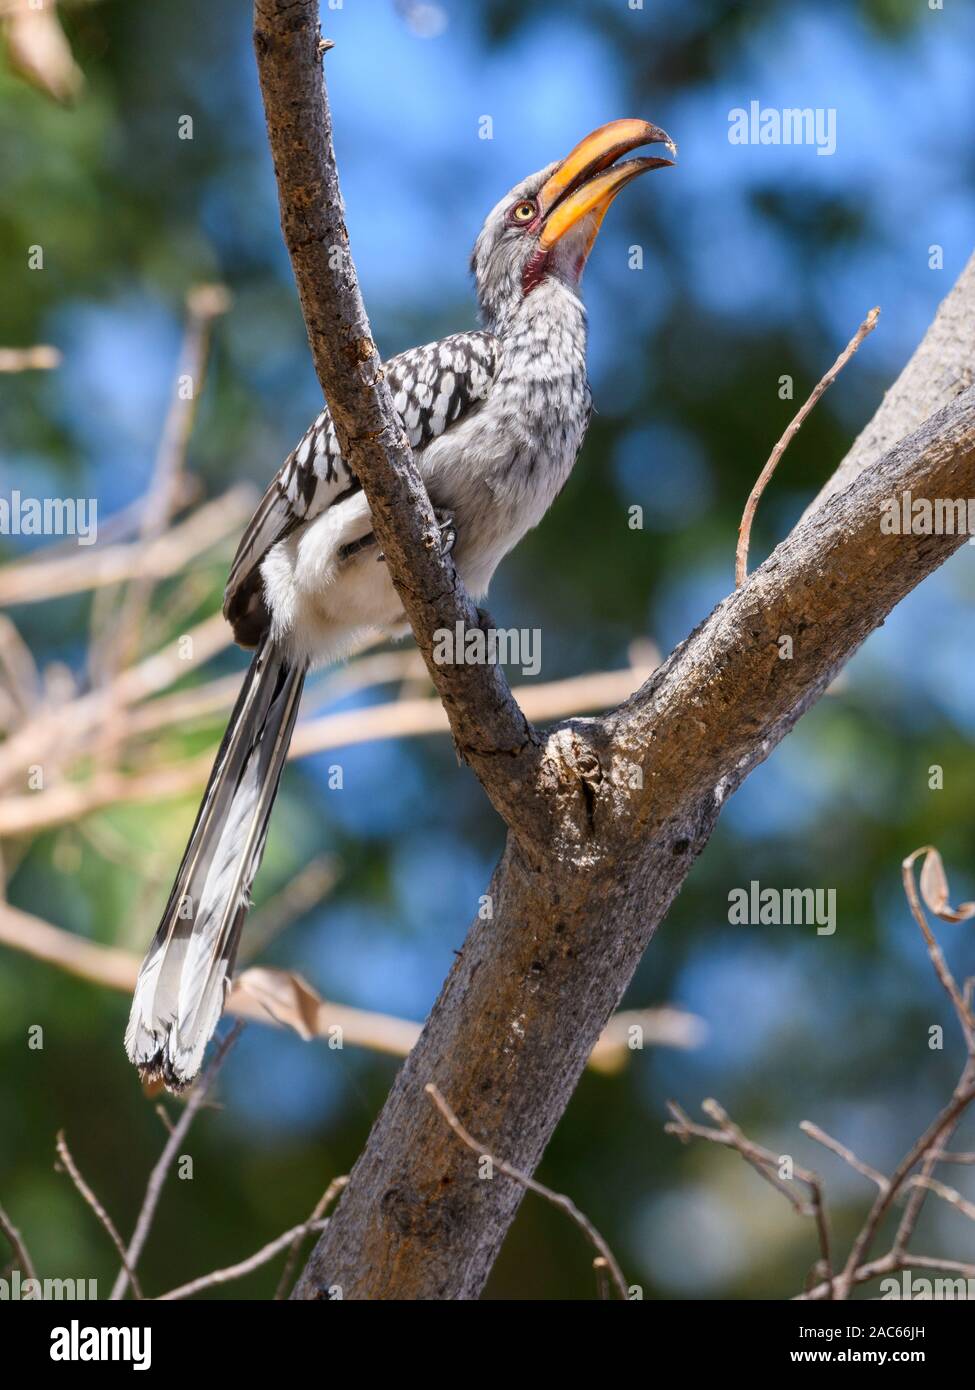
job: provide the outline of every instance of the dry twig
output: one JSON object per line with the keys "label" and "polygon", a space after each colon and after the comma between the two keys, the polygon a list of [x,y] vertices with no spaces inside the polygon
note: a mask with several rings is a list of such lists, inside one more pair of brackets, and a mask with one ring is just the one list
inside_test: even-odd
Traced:
{"label": "dry twig", "polygon": [[117,1276],[110,1294],[110,1301],[122,1300],[129,1280],[136,1287],[134,1273],[151,1229],[166,1178],[194,1119],[209,1095],[221,1067],[240,1034],[243,1024],[237,1023],[220,1044],[208,1066],[189,1094],[183,1113],[171,1131],[159,1159],[150,1173],[144,1198],[128,1248],[122,1250],[122,1268]]}
{"label": "dry twig", "polygon": [[348,1183],[348,1175],[343,1175],[333,1179],[318,1202],[305,1225],[306,1229],[295,1236],[274,1296],[275,1302],[284,1299],[293,1281],[295,1267],[306,1230],[315,1229],[315,1223],[320,1222]]}
{"label": "dry twig", "polygon": [[[0,943],[93,983],[131,994],[138,974],[139,958],[121,949],[101,945],[64,930],[0,901]],[[396,1057],[407,1057],[420,1035],[422,1025],[409,1020],[319,999],[311,1031],[314,1037],[330,1038],[338,1028],[345,1042]],[[619,1015],[611,1019],[592,1054],[592,1067],[602,1072],[615,1070],[633,1053],[620,1036],[619,1020],[625,1033],[635,1017],[643,1022],[645,1044],[684,1048],[697,1046],[705,1033],[700,1017],[669,1006]],[[271,1024],[278,1022],[256,998],[235,985],[228,999],[227,1012],[249,1021]]]}
{"label": "dry twig", "polygon": [[922,1174],[914,1176],[911,1180],[912,1185],[926,1188],[954,1207],[969,1219],[975,1221],[975,1203],[968,1200],[954,1188],[928,1176]]}
{"label": "dry twig", "polygon": [[[165,533],[178,504],[188,445],[205,379],[213,321],[230,309],[230,293],[220,284],[198,284],[189,291],[186,300],[187,318],[174,387],[156,457],[152,480],[144,500],[139,539],[144,547]],[[95,667],[101,665],[101,678],[110,678],[120,667],[128,665],[146,616],[155,581],[151,574],[136,574],[104,644],[95,643]],[[103,661],[99,664],[99,644]]]}
{"label": "dry twig", "polygon": [[101,547],[75,547],[80,553],[58,554],[48,558],[43,550],[31,557],[0,568],[0,607],[39,602],[114,585],[141,575],[158,580],[183,572],[190,563],[229,537],[235,536],[252,512],[256,497],[253,487],[239,484],[221,497],[203,504],[178,524],[146,544],[136,541]]}
{"label": "dry twig", "polygon": [[[922,933],[932,966],[954,1007],[966,1042],[966,1061],[949,1100],[888,1176],[866,1163],[847,1147],[807,1120],[799,1127],[879,1188],[841,1270],[820,1280],[799,1297],[806,1299],[848,1299],[852,1288],[878,1277],[914,1267],[940,1269],[975,1278],[975,1265],[913,1253],[908,1248],[927,1192],[931,1191],[975,1221],[975,1204],[930,1175],[940,1161],[972,1162],[975,1154],[948,1154],[945,1146],[968,1106],[975,1100],[975,1057],[972,1050],[971,981],[959,988],[925,916],[914,881],[913,866],[920,855],[937,856],[926,886],[926,897],[946,920],[962,920],[971,914],[968,903],[956,910],[948,906],[947,886],[936,850],[926,847],[908,856],[903,863],[903,882],[908,903]],[[776,1156],[747,1140],[713,1100],[701,1106],[719,1123],[716,1130],[693,1124],[675,1104],[669,1103],[674,1120],[665,1129],[683,1139],[698,1137],[734,1148],[796,1206],[796,1199],[771,1170],[778,1162]],[[889,1252],[876,1260],[867,1259],[881,1225],[897,1196],[909,1194]],[[830,1268],[823,1196],[818,1180],[813,1208],[819,1227],[825,1265]],[[795,1167],[795,1176],[808,1183],[812,1175]]]}
{"label": "dry twig", "polygon": [[[40,793],[33,792],[0,800],[0,837],[30,834],[75,821],[108,806],[184,795],[204,785],[212,767],[213,751],[170,765],[153,765],[144,772],[126,773],[112,769],[98,771],[81,783],[64,781]],[[390,703],[298,721],[288,756],[293,760],[319,752],[376,740],[448,732],[448,722],[440,701],[436,698],[394,700]],[[600,673],[514,690],[530,717],[560,717],[565,714],[602,709],[629,694],[638,675],[629,669]],[[10,745],[9,755],[0,751],[0,768],[12,775],[15,768],[24,765],[25,741],[19,733]],[[50,741],[55,741],[58,725],[53,717],[48,724]],[[99,699],[103,692],[96,692],[90,699]],[[66,722],[70,734],[70,716]]]}
{"label": "dry twig", "polygon": [[889,1186],[887,1177],[864,1162],[851,1150],[829,1135],[818,1126],[809,1121],[801,1121],[799,1127],[802,1131],[840,1157],[853,1169],[874,1183],[883,1191]]}
{"label": "dry twig", "polygon": [[4,1209],[0,1205],[0,1230],[5,1236],[13,1251],[16,1259],[26,1278],[36,1279],[37,1275],[33,1262],[19,1230],[14,1224]]}
{"label": "dry twig", "polygon": [[[715,1100],[709,1099],[702,1103],[701,1110],[716,1122],[716,1129],[693,1123],[675,1102],[669,1100],[668,1108],[674,1119],[665,1125],[665,1132],[673,1134],[684,1142],[693,1137],[732,1148],[762,1177],[786,1198],[798,1215],[813,1216],[820,1247],[820,1263],[826,1279],[832,1286],[832,1261],[830,1239],[821,1179],[814,1171],[792,1164],[793,1179],[785,1179],[780,1176],[782,1156],[750,1141]],[[806,1186],[808,1195],[805,1201],[790,1185],[795,1180]]]}
{"label": "dry twig", "polygon": [[63,1131],[58,1133],[56,1144],[58,1154],[65,1168],[83,1199],[92,1210],[107,1233],[119,1254],[126,1272],[127,1278],[131,1281],[136,1297],[141,1301],[144,1297],[134,1269],[129,1261],[125,1247],[115,1226],[106,1210],[79,1170],[71,1154]]}
{"label": "dry twig", "polygon": [[237,1264],[200,1277],[159,1296],[159,1301],[170,1301],[183,1300],[205,1289],[241,1278],[265,1264],[283,1250],[312,1231],[321,1231],[328,1223],[322,1219],[303,1223],[285,1232],[245,1260]]}
{"label": "dry twig", "polygon": [[747,575],[747,562],[752,522],[760,499],[787,447],[813,408],[864,340],[876,325],[880,312],[879,307],[875,307],[870,312],[846,347],[797,413],[776,445],[760,474],[747,500],[740,524],[736,555],[736,587],[741,587]]}
{"label": "dry twig", "polygon": [[567,1214],[576,1224],[597,1251],[596,1267],[601,1259],[621,1299],[628,1301],[628,1291],[620,1267],[605,1240],[589,1220],[566,1195],[556,1193],[505,1161],[494,1156],[468,1132],[435,1085],[428,1082],[424,1089],[453,1132],[478,1158],[487,1159],[492,1167],[528,1190],[537,1194]]}

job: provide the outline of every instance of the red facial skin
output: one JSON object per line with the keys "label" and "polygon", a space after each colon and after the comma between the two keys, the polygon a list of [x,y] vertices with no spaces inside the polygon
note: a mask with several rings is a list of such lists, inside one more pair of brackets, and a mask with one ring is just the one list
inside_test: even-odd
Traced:
{"label": "red facial skin", "polygon": [[[549,272],[552,258],[552,251],[539,248],[527,263],[522,273],[522,286],[523,294],[526,298],[542,281]],[[537,233],[541,223],[541,214],[537,211],[535,218],[527,223],[515,219],[513,210],[529,200],[523,200],[510,209],[507,216],[508,225],[517,227],[527,233]],[[576,266],[576,280],[580,279],[585,263],[584,255]]]}
{"label": "red facial skin", "polygon": [[522,288],[525,298],[541,283],[548,271],[550,259],[550,253],[539,249],[524,268],[522,278]]}

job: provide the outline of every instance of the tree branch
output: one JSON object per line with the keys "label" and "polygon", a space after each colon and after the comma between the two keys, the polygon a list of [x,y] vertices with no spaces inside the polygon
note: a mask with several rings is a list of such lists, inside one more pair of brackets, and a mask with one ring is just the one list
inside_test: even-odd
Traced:
{"label": "tree branch", "polygon": [[876,325],[880,311],[876,306],[869,313],[845,348],[820,380],[781,436],[754,485],[745,505],[739,529],[739,537],[736,552],[735,578],[736,586],[740,586],[746,577],[751,528],[758,503],[788,446],[822,396]]}
{"label": "tree branch", "polygon": [[18,1229],[4,1210],[0,1205],[0,1230],[6,1238],[13,1251],[15,1261],[19,1262],[19,1267],[22,1271],[26,1279],[37,1279],[36,1270],[27,1247]]}
{"label": "tree branch", "polygon": [[218,1270],[193,1280],[158,1296],[158,1301],[177,1301],[186,1299],[203,1290],[244,1277],[271,1260],[283,1250],[291,1246],[310,1232],[321,1230],[327,1223],[320,1220],[312,1220],[292,1228],[268,1243],[253,1255],[233,1266]]}
{"label": "tree branch", "polygon": [[532,773],[538,754],[533,731],[516,703],[498,665],[436,664],[431,654],[436,629],[477,628],[481,621],[450,560],[441,554],[433,510],[396,414],[371,332],[349,248],[333,147],[331,117],[325,94],[317,0],[255,0],[254,46],[279,194],[282,229],[294,273],[317,376],[328,402],[344,457],[360,481],[371,508],[375,532],[431,676],[447,712],[458,750],[475,770],[497,810],[516,832],[544,811]]}
{"label": "tree branch", "polygon": [[458,1138],[483,1164],[487,1162],[489,1174],[492,1178],[495,1169],[528,1191],[534,1192],[567,1214],[592,1244],[597,1253],[594,1265],[597,1269],[605,1269],[621,1300],[628,1301],[628,1289],[618,1262],[607,1243],[589,1219],[568,1196],[556,1192],[516,1169],[498,1156],[485,1153],[478,1140],[465,1129],[447,1102],[431,1082],[425,1089],[434,1104]]}
{"label": "tree branch", "polygon": [[[0,797],[0,838],[31,834],[79,820],[108,806],[182,796],[204,786],[214,763],[212,748],[196,756],[167,764],[162,758],[144,770],[95,769],[86,779],[53,781],[42,791]],[[449,726],[441,701],[435,698],[418,697],[298,720],[288,754],[289,760],[374,740],[446,733]],[[167,666],[168,650],[125,672],[111,687],[86,694],[63,709],[53,709],[26,724],[0,748],[0,786],[17,778],[25,784],[29,764],[39,762],[49,747],[61,756],[72,739],[82,740],[79,754],[88,750],[93,731],[103,732],[102,720],[111,708],[108,694],[129,676],[138,677],[144,666],[161,675]],[[546,719],[560,718],[571,712],[602,711],[626,697],[638,676],[631,668],[608,672],[595,672],[565,680],[516,687],[527,709]],[[228,627],[219,613],[198,627],[201,634],[216,632],[221,646],[226,645]],[[114,733],[126,735],[129,715],[123,711],[115,721]],[[223,703],[230,709],[238,684],[227,688]],[[201,643],[197,662],[206,654]],[[133,720],[133,732],[138,732],[139,720]],[[141,710],[154,712],[155,703]]]}
{"label": "tree branch", "polygon": [[46,557],[44,549],[24,560],[0,569],[0,605],[5,607],[31,603],[112,586],[141,575],[159,581],[186,570],[189,563],[227,536],[237,533],[251,514],[257,498],[252,486],[241,484],[229,490],[226,494],[202,505],[185,520],[147,544],[136,541],[95,550],[81,548],[80,552]]}
{"label": "tree branch", "polygon": [[[882,536],[879,503],[910,483],[917,497],[975,496],[975,392],[969,391],[801,525],[622,708],[603,719],[564,723],[549,734],[539,778],[560,810],[557,828],[532,862],[512,838],[491,883],[492,921],[477,921],[350,1177],[349,1186],[298,1285],[297,1296],[315,1297],[319,1288],[340,1285],[346,1298],[458,1298],[478,1295],[519,1202],[517,1188],[479,1185],[465,1174],[422,1108],[422,1087],[429,1078],[449,1096],[464,1124],[521,1170],[531,1174],[574,1088],[596,1037],[620,999],[648,943],[710,834],[725,799],[784,736],[893,605],[964,540],[964,536]],[[778,637],[794,636],[793,658],[780,661]]]}
{"label": "tree branch", "polygon": [[[0,944],[54,966],[78,978],[130,995],[134,989],[140,964],[139,956],[91,941],[0,901]],[[621,1012],[610,1019],[594,1047],[590,1062],[595,1071],[610,1075],[620,1070],[632,1056],[634,1040],[638,1050],[655,1045],[686,1049],[699,1047],[707,1031],[697,1015],[669,1006]],[[407,1056],[420,1035],[421,1025],[411,1020],[336,1003],[316,996],[314,1017],[305,1018],[303,1036],[333,1040],[339,1033],[345,1043],[399,1058]],[[245,972],[235,980],[225,1005],[229,1015],[270,1026],[289,1026],[248,990]],[[190,1094],[186,1110],[203,1101],[202,1086],[213,1070],[213,1064]]]}
{"label": "tree branch", "polygon": [[115,1225],[104,1206],[85,1179],[78,1168],[68,1147],[64,1132],[60,1131],[57,1136],[56,1147],[60,1160],[82,1198],[92,1210],[114,1245],[121,1259],[127,1278],[131,1283],[137,1299],[142,1300],[144,1296],[133,1266],[129,1261],[125,1247]]}
{"label": "tree branch", "polygon": [[[321,77],[315,0],[256,0],[255,43],[288,246],[319,378],[333,408],[339,439],[369,498],[380,542],[459,746],[512,831],[489,888],[490,911],[480,913],[296,1289],[295,1297],[326,1298],[338,1286],[344,1298],[452,1299],[478,1296],[522,1196],[518,1184],[481,1184],[422,1093],[428,1081],[449,1098],[461,1125],[526,1176],[533,1172],[599,1035],[730,794],[771,751],[895,604],[964,541],[964,535],[882,535],[881,504],[910,486],[916,497],[975,497],[975,390],[932,392],[950,402],[931,419],[895,429],[903,414],[889,413],[883,441],[849,484],[808,516],[748,581],[718,607],[635,696],[605,718],[563,723],[540,740],[523,718],[498,671],[488,666],[436,667],[430,657],[432,631],[475,616],[433,539],[431,510],[393,417],[348,253]],[[928,337],[952,357],[926,350],[924,362],[960,379],[971,370],[970,331],[959,330],[958,302]],[[975,275],[961,291],[972,316]],[[792,638],[787,659],[780,638]]]}
{"label": "tree branch", "polygon": [[110,1301],[123,1300],[129,1281],[136,1289],[134,1273],[151,1230],[157,1208],[170,1168],[176,1160],[195,1117],[204,1104],[228,1054],[235,1044],[243,1025],[239,1022],[222,1041],[203,1074],[190,1092],[179,1120],[171,1129],[166,1144],[149,1177],[144,1198],[129,1245],[121,1251],[122,1265],[111,1290]]}

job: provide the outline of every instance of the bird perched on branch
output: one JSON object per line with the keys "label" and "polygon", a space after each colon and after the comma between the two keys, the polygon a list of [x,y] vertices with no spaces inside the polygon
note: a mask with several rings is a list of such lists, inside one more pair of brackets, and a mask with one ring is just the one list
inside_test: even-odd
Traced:
{"label": "bird perched on branch", "polygon": [[[128,1055],[144,1076],[178,1090],[194,1080],[222,1009],[308,667],[341,659],[366,633],[395,634],[404,628],[405,616],[372,532],[368,501],[342,456],[328,409],[316,419],[276,475],[239,544],[225,593],[224,612],[241,646],[257,648],[224,737],[169,901],[140,971],[125,1039]],[[484,326],[402,353],[384,364],[395,409],[408,437],[457,570],[475,599],[484,595],[499,561],[541,520],[569,476],[586,431],[591,407],[586,368],[586,317],[578,287],[605,213],[619,191],[641,173],[673,163],[660,157],[621,158],[646,144],[674,145],[662,129],[632,118],[609,123],[583,139],[564,160],[524,179],[489,213],[474,247],[471,263]]]}

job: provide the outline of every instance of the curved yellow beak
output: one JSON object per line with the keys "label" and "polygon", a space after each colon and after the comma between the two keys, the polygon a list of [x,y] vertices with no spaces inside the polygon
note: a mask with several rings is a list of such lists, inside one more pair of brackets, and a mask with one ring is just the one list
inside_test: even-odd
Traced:
{"label": "curved yellow beak", "polygon": [[543,220],[539,241],[540,248],[546,252],[584,219],[589,219],[582,259],[588,256],[607,210],[620,190],[639,175],[651,169],[671,166],[674,160],[655,157],[642,157],[615,164],[620,156],[647,144],[662,143],[676,156],[676,145],[663,130],[643,120],[623,119],[606,124],[585,137],[560,164],[540,191],[538,201]]}

